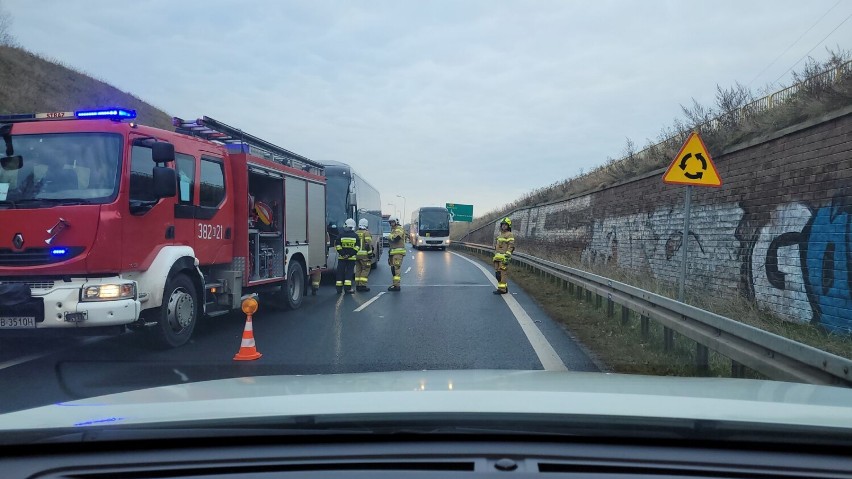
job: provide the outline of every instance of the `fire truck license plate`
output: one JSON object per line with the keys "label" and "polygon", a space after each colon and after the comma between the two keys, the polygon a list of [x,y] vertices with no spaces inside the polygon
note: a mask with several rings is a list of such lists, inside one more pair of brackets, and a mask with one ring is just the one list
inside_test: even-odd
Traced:
{"label": "fire truck license plate", "polygon": [[0,329],[19,329],[36,328],[36,317],[0,317]]}

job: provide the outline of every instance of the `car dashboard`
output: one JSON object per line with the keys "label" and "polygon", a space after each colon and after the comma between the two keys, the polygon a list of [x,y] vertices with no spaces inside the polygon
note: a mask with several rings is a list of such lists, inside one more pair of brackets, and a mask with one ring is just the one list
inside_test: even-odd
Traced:
{"label": "car dashboard", "polygon": [[852,478],[852,461],[847,450],[822,447],[756,446],[752,444],[699,444],[681,441],[613,440],[566,438],[468,437],[408,435],[403,433],[390,435],[253,438],[246,437],[189,438],[137,441],[112,440],[108,435],[96,438],[104,442],[45,443],[0,448],[0,463],[3,478],[80,479],[207,478],[375,478],[379,477],[456,478],[480,477],[572,479],[632,478],[636,479],[711,478],[763,479],[774,478]]}

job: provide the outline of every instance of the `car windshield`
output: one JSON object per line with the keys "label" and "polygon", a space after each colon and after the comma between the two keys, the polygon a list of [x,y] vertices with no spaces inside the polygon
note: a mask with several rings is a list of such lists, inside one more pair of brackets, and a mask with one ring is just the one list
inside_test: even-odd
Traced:
{"label": "car windshield", "polygon": [[[421,432],[530,431],[538,433],[643,437],[676,428],[679,435],[761,443],[764,426],[773,440],[806,443],[814,427],[852,435],[852,2],[835,0],[573,0],[246,0],[166,1],[0,0],[0,402],[0,446],[36,438],[8,431],[142,429],[155,435],[167,427],[241,427],[309,433],[340,419],[341,431]],[[78,439],[106,440],[115,436],[83,433]],[[74,441],[59,432],[42,442]]]}
{"label": "car windshield", "polygon": [[12,143],[16,153],[22,157],[22,166],[17,169],[0,168],[0,200],[12,202],[42,200],[85,200],[89,202],[105,202],[114,198],[117,191],[121,153],[121,136],[108,134],[84,133],[78,134],[12,135]]}

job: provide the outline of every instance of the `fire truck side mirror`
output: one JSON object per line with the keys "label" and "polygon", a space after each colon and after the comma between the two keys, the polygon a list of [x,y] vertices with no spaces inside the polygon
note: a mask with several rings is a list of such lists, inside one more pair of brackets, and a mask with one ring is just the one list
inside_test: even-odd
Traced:
{"label": "fire truck side mirror", "polygon": [[23,165],[23,158],[19,154],[14,156],[8,156],[0,158],[0,168],[7,171],[11,171],[20,169]]}
{"label": "fire truck side mirror", "polygon": [[155,197],[160,198],[169,198],[177,196],[177,178],[175,170],[169,167],[155,166],[153,169],[153,184]]}
{"label": "fire truck side mirror", "polygon": [[11,135],[13,124],[0,124],[0,135],[3,139],[5,144],[5,155],[0,160],[0,168],[9,171],[20,169],[23,165],[23,158],[19,155],[14,155],[14,152]]}
{"label": "fire truck side mirror", "polygon": [[152,153],[152,158],[154,162],[160,164],[175,161],[175,153],[174,144],[159,141],[151,143]]}

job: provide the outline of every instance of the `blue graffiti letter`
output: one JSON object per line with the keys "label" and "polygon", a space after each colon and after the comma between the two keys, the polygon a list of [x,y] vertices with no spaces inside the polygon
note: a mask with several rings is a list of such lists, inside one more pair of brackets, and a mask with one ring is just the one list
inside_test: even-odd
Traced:
{"label": "blue graffiti letter", "polygon": [[850,247],[852,218],[852,209],[845,205],[843,194],[835,200],[831,206],[819,209],[815,215],[810,226],[804,232],[807,238],[807,247],[805,253],[805,274],[809,298],[815,311],[814,317],[829,331],[845,334],[852,332],[852,276],[849,271],[852,267],[852,247]]}

